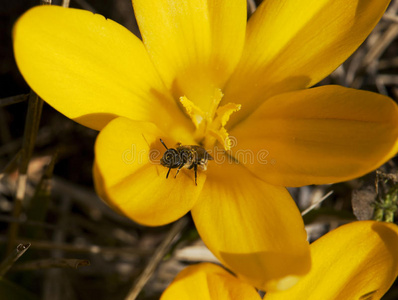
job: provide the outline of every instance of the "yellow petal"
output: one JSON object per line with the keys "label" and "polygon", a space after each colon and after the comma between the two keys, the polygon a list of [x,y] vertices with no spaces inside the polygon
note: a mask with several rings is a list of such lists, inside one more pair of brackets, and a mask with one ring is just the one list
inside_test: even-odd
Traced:
{"label": "yellow petal", "polygon": [[217,153],[212,153],[214,160],[208,168],[207,179],[199,200],[192,210],[192,215],[199,233],[206,245],[226,267],[251,284],[263,290],[279,290],[288,288],[296,282],[300,276],[304,275],[310,268],[309,246],[306,238],[306,234],[301,216],[293,200],[286,189],[267,184],[253,176],[247,169],[228,160],[223,162]]}
{"label": "yellow petal", "polygon": [[248,284],[241,281],[229,273],[221,267],[210,263],[200,263],[202,264],[193,265],[186,268],[180,272],[171,284],[164,292],[159,300],[244,300],[260,300],[261,298],[254,288]]}
{"label": "yellow petal", "polygon": [[179,218],[188,212],[197,200],[206,179],[206,173],[198,172],[197,187],[195,183],[193,170],[182,169],[175,179],[175,170],[171,171],[168,180],[166,176],[168,169],[159,164],[160,159],[166,150],[160,142],[160,137],[171,148],[175,146],[175,141],[171,140],[167,135],[163,133],[152,123],[134,121],[121,117],[113,120],[100,132],[95,145],[95,157],[94,176],[96,188],[100,196],[113,207],[120,211],[135,221],[144,225],[155,226],[166,224]]}
{"label": "yellow petal", "polygon": [[246,0],[240,0],[199,0],[171,1],[165,0],[159,1],[133,0],[133,5],[142,36],[148,52],[157,68],[166,85],[172,92],[175,99],[185,96],[195,103],[205,111],[209,110],[213,100],[214,90],[223,87],[239,60],[243,47],[246,22]]}
{"label": "yellow petal", "polygon": [[289,290],[278,293],[267,293],[265,300],[283,300],[287,299],[326,300],[346,299],[371,300],[380,299],[393,283],[398,274],[398,228],[395,224],[372,221],[358,221],[338,228],[311,244],[312,267],[310,272],[295,286]]}
{"label": "yellow petal", "polygon": [[142,42],[124,27],[102,16],[86,11],[55,6],[39,6],[28,11],[16,22],[13,33],[15,57],[19,68],[26,81],[45,101],[68,117],[84,125],[99,130],[115,116],[124,116],[136,120],[155,121],[164,114],[165,123],[181,118],[182,114],[166,90],[146,52]]}
{"label": "yellow petal", "polygon": [[276,96],[267,101],[252,115],[233,129],[230,134],[235,137],[237,145],[233,150],[235,156],[239,156],[239,152],[249,152],[254,161],[241,160],[255,175],[270,183],[285,186],[297,186],[313,184],[324,184],[348,180],[368,173],[390,159],[397,152],[398,122],[398,112],[397,105],[388,97],[374,93],[335,86],[326,86],[306,90],[287,93]]}
{"label": "yellow petal", "polygon": [[310,87],[328,75],[350,56],[365,39],[382,16],[390,0],[308,0],[304,1],[290,0],[279,0],[275,1],[263,1],[248,23],[246,41],[241,61],[224,91],[225,95],[224,102],[234,102],[242,104],[242,112],[231,122],[235,122],[246,116],[262,102],[271,96],[280,93]]}

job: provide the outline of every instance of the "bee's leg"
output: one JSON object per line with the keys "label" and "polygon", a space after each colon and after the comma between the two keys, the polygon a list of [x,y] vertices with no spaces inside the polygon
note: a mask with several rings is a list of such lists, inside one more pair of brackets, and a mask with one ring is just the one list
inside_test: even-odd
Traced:
{"label": "bee's leg", "polygon": [[195,178],[195,185],[197,185],[197,164],[194,164],[194,168]]}
{"label": "bee's leg", "polygon": [[166,178],[167,179],[171,170],[171,169],[170,167],[167,173]]}
{"label": "bee's leg", "polygon": [[180,170],[183,166],[183,164],[181,164],[178,168],[174,178],[176,178],[176,177],[178,174]]}

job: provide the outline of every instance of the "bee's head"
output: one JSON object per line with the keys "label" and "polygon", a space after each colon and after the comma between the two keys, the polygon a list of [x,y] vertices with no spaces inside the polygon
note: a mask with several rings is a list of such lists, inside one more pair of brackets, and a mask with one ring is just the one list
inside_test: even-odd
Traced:
{"label": "bee's head", "polygon": [[176,168],[180,166],[181,162],[181,158],[179,154],[176,149],[168,148],[170,149],[167,149],[160,161],[161,165],[162,165],[169,168]]}

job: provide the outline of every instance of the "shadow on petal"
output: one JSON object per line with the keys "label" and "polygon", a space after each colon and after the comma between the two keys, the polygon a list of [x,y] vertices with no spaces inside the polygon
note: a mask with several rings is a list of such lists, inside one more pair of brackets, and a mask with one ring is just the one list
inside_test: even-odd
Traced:
{"label": "shadow on petal", "polygon": [[90,128],[92,128],[96,130],[101,130],[107,124],[112,120],[117,117],[119,116],[111,113],[91,113],[89,114],[83,115],[73,119],[74,121]]}
{"label": "shadow on petal", "polygon": [[379,236],[381,240],[385,244],[385,248],[389,253],[390,254],[392,259],[391,262],[391,270],[398,270],[398,258],[397,254],[398,244],[398,232],[393,230],[392,228],[388,227],[385,226],[384,223],[375,222],[372,226],[372,230],[376,232]]}
{"label": "shadow on petal", "polygon": [[244,254],[240,253],[232,253],[220,252],[220,255],[223,261],[237,273],[239,277],[259,287],[266,287],[267,290],[285,290],[296,284],[299,279],[306,274],[307,274],[311,267],[310,260],[310,256],[308,252],[295,254],[265,251],[261,252]]}

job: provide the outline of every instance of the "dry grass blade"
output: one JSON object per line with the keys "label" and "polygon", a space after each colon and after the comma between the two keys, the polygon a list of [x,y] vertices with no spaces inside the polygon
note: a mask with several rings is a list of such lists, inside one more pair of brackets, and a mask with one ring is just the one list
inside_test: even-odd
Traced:
{"label": "dry grass blade", "polygon": [[0,266],[0,277],[4,276],[6,273],[17,260],[29,249],[30,245],[29,243],[25,244],[20,244],[16,247],[12,253],[10,253],[2,263]]}
{"label": "dry grass blade", "polygon": [[[49,250],[61,250],[67,252],[82,253],[86,253],[108,255],[113,255],[127,257],[144,257],[151,254],[151,249],[146,248],[128,247],[107,247],[96,245],[75,245],[67,243],[56,243],[45,240],[23,239],[18,239],[17,242],[22,243],[30,243],[32,249]],[[0,237],[0,242],[6,241]]]}
{"label": "dry grass blade", "polygon": [[20,94],[22,95],[18,95],[10,97],[0,99],[0,108],[10,105],[15,104],[26,101],[29,97],[29,94]]}
{"label": "dry grass blade", "polygon": [[69,7],[70,1],[71,0],[63,0],[62,2],[62,6],[65,7]]}
{"label": "dry grass blade", "polygon": [[247,7],[249,15],[251,15],[255,12],[256,8],[256,4],[255,0],[247,0]]}
{"label": "dry grass blade", "polygon": [[[32,155],[35,142],[40,121],[43,103],[43,100],[38,97],[32,90],[29,97],[28,109],[25,126],[23,145],[21,152],[21,157],[19,167],[19,174],[13,212],[13,217],[18,219],[22,209],[22,204],[25,193],[27,181],[27,172],[29,161]],[[18,235],[18,231],[19,223],[11,223],[8,234],[8,253],[10,253],[15,245],[15,241]]]}
{"label": "dry grass blade", "polygon": [[383,19],[397,23],[398,23],[398,16],[393,14],[390,14],[386,13],[383,17]]}
{"label": "dry grass blade", "polygon": [[28,219],[24,217],[24,218],[15,219],[11,217],[3,215],[0,215],[0,222],[10,223],[15,222],[20,223],[18,224],[23,225],[29,227],[40,227],[47,230],[55,230],[55,226],[52,224],[42,222],[27,220]]}
{"label": "dry grass blade", "polygon": [[96,9],[89,3],[87,2],[89,1],[81,0],[75,0],[74,2],[78,4],[81,8],[92,12],[94,13],[98,13]]}
{"label": "dry grass blade", "polygon": [[0,173],[0,180],[7,174],[16,169],[18,165],[18,162],[21,156],[22,151],[19,151],[8,163],[3,169]]}
{"label": "dry grass blade", "polygon": [[373,48],[372,47],[363,60],[362,63],[365,67],[368,66],[375,61],[378,61],[380,57],[386,49],[397,36],[398,34],[398,24],[391,24],[385,33],[382,35]]}
{"label": "dry grass blade", "polygon": [[126,297],[125,300],[135,300],[161,261],[165,255],[169,250],[172,244],[175,239],[181,232],[185,228],[188,223],[187,217],[183,217],[175,223],[171,229],[166,237],[158,247],[145,268]]}
{"label": "dry grass blade", "polygon": [[72,183],[62,179],[58,177],[54,177],[52,183],[53,187],[53,191],[52,191],[55,196],[67,195],[71,197],[74,201],[87,208],[94,219],[98,219],[102,216],[104,216],[122,224],[131,225],[132,221],[126,217],[119,214],[110,209],[93,191],[81,186]]}
{"label": "dry grass blade", "polygon": [[318,205],[321,203],[330,196],[333,192],[334,191],[331,191],[325,195],[316,202],[311,205],[311,206],[304,210],[301,214],[303,216],[310,212],[312,210]]}
{"label": "dry grass blade", "polygon": [[19,167],[19,172],[21,175],[27,173],[28,164],[33,152],[34,147],[39,125],[40,121],[43,103],[43,100],[38,97],[32,90],[29,97],[28,111],[26,119],[23,142],[21,159]]}
{"label": "dry grass blade", "polygon": [[76,259],[54,258],[49,258],[51,259],[46,259],[31,261],[24,263],[19,264],[14,267],[12,271],[18,271],[35,270],[39,269],[58,268],[69,268],[76,269],[79,267],[85,266],[89,266],[90,265],[90,261],[85,259]]}
{"label": "dry grass blade", "polygon": [[[39,223],[45,223],[46,216],[51,202],[51,195],[52,177],[55,164],[57,157],[57,153],[55,153],[51,159],[47,167],[45,168],[44,173],[36,186],[34,194],[30,201],[26,207],[26,216],[29,221],[35,221]],[[44,227],[31,227],[26,229],[25,236],[35,238],[39,237],[44,236]]]}

